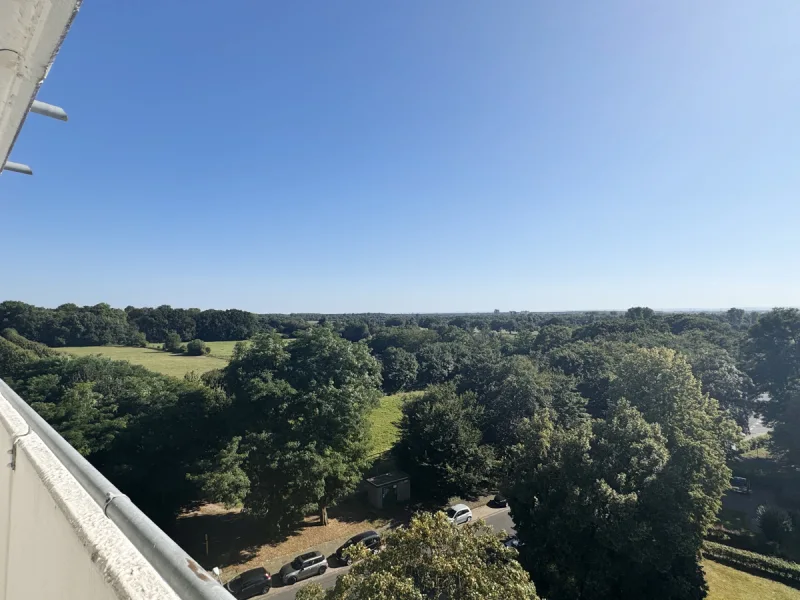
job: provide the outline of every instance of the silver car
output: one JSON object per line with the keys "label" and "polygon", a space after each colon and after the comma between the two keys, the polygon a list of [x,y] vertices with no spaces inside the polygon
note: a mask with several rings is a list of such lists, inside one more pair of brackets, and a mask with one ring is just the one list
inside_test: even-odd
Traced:
{"label": "silver car", "polygon": [[469,507],[463,504],[456,504],[447,509],[446,514],[448,521],[457,525],[470,522],[472,519],[472,513]]}
{"label": "silver car", "polygon": [[285,585],[291,585],[300,580],[325,573],[328,567],[327,559],[319,551],[313,551],[298,556],[290,563],[283,566],[278,574]]}

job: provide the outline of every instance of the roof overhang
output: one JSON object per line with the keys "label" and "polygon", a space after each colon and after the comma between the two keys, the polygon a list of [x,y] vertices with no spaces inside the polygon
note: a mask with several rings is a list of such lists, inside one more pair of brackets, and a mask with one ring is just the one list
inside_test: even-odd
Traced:
{"label": "roof overhang", "polygon": [[0,167],[5,165],[30,108],[37,94],[81,4],[81,0],[0,0]]}

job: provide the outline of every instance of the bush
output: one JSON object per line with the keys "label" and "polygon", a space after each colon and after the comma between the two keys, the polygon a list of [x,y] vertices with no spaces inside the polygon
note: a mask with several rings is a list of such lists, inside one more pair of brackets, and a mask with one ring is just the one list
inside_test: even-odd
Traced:
{"label": "bush", "polygon": [[185,347],[182,345],[182,341],[179,335],[175,331],[171,331],[166,334],[165,339],[163,346],[163,350],[167,352],[178,353],[182,353],[185,351]]}
{"label": "bush", "polygon": [[145,334],[139,331],[134,331],[136,332],[132,332],[127,341],[126,345],[132,347],[136,347],[143,348],[147,347],[147,340]]}
{"label": "bush", "polygon": [[39,358],[43,358],[57,356],[59,353],[45,345],[28,339],[19,334],[14,328],[7,328],[2,331],[0,335],[17,346],[33,353]]}
{"label": "bush", "polygon": [[210,349],[203,340],[198,339],[194,339],[187,343],[186,350],[187,354],[194,356],[199,356],[207,354],[210,352]]}
{"label": "bush", "polygon": [[784,510],[774,506],[762,505],[757,508],[757,518],[759,526],[764,536],[768,541],[780,544],[791,534],[793,528],[793,524],[789,514]]}
{"label": "bush", "polygon": [[800,564],[769,556],[735,548],[706,540],[703,545],[703,556],[737,569],[784,583],[800,590]]}

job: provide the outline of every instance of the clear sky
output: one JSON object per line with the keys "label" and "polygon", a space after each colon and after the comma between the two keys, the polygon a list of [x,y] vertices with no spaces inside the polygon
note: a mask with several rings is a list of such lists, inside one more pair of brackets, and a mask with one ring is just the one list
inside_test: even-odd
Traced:
{"label": "clear sky", "polygon": [[665,308],[800,305],[800,3],[795,0],[588,1],[388,0],[291,2],[151,0],[112,2],[86,0],[38,98],[66,108],[69,124],[31,115],[10,158],[33,166],[34,178],[6,172],[0,179],[0,297],[51,306],[67,302],[248,309],[259,312],[439,312],[448,311],[617,309],[637,305]]}

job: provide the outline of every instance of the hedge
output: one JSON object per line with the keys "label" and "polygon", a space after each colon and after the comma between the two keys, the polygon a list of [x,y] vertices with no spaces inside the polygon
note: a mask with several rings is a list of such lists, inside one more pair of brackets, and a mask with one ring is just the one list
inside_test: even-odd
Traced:
{"label": "hedge", "polygon": [[34,353],[37,357],[42,358],[50,357],[59,355],[59,353],[43,344],[30,340],[22,336],[14,328],[8,328],[0,332],[0,335],[6,339],[19,347]]}
{"label": "hedge", "polygon": [[780,582],[800,590],[800,564],[774,557],[756,553],[709,541],[705,541],[703,545],[703,553],[704,557],[740,570]]}

